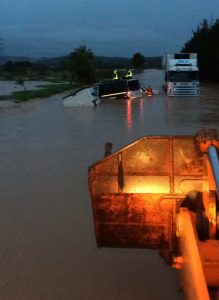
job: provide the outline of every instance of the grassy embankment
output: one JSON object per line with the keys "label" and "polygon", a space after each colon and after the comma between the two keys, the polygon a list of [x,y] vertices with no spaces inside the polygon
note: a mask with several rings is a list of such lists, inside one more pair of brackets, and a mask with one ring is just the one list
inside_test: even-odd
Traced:
{"label": "grassy embankment", "polygon": [[[0,74],[0,80],[12,80],[22,87],[24,89],[21,91],[14,91],[9,95],[0,95],[0,101],[7,100],[13,100],[17,103],[22,102],[26,102],[32,99],[41,99],[49,97],[53,95],[69,91],[69,92],[74,91],[87,86],[85,86],[79,83],[75,83],[71,84],[65,82],[70,82],[70,74],[66,72],[67,73],[59,72],[50,72],[45,76],[41,76],[33,74],[25,78],[21,79],[22,77],[18,74],[10,74],[2,72]],[[96,70],[96,82],[107,78],[112,80],[112,76],[113,70]],[[26,86],[29,80],[34,81],[50,81],[52,84],[44,85],[39,85],[37,90],[27,90]]]}
{"label": "grassy embankment", "polygon": [[39,86],[39,89],[35,90],[28,90],[18,91],[14,92],[9,95],[2,95],[0,96],[0,100],[5,100],[12,99],[17,103],[21,102],[25,102],[32,99],[42,98],[46,98],[55,94],[64,93],[62,92],[74,90],[77,87],[74,85],[63,83],[59,83],[61,84],[51,84],[47,85]]}
{"label": "grassy embankment", "polygon": [[[1,71],[0,74],[0,80],[6,80],[6,81],[10,80],[14,82],[21,87],[22,91],[14,91],[9,95],[0,95],[0,101],[5,100],[13,100],[18,103],[19,102],[25,102],[32,99],[46,98],[55,94],[63,93],[63,92],[68,91],[70,92],[80,87],[79,85],[74,83],[70,85],[71,77],[69,72],[48,71],[45,75],[34,72],[27,76],[16,73],[12,73]],[[33,90],[29,90],[27,87],[29,81],[44,81],[51,82],[46,85],[40,85],[36,87],[39,89]]]}

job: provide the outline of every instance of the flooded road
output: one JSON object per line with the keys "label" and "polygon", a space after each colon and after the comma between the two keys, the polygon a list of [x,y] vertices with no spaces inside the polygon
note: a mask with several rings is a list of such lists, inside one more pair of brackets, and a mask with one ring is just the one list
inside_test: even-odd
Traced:
{"label": "flooded road", "polygon": [[176,276],[174,270],[167,266],[156,251],[137,249],[119,249],[97,248],[95,240],[91,202],[87,183],[88,167],[104,156],[104,144],[109,141],[113,143],[113,152],[144,135],[195,134],[199,128],[219,128],[219,107],[218,103],[219,87],[214,85],[201,86],[201,97],[166,97],[162,89],[163,74],[159,71],[149,70],[139,76],[141,83],[147,86],[148,84],[161,91],[159,95],[130,101],[118,100],[106,100],[95,109],[89,107],[73,108],[63,108],[60,95],[49,99],[21,104],[20,107],[0,110],[0,139],[1,143],[0,156],[1,174],[0,178],[1,190],[0,220],[0,299],[9,300],[125,300],[183,299],[181,293],[177,291]]}

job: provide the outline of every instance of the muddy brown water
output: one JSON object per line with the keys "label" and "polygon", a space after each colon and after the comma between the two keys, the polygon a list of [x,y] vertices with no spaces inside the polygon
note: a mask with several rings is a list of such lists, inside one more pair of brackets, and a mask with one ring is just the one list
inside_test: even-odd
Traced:
{"label": "muddy brown water", "polygon": [[176,273],[160,257],[157,251],[140,249],[125,249],[97,248],[95,240],[91,202],[88,187],[88,167],[104,156],[104,143],[111,141],[114,151],[145,135],[195,134],[199,128],[219,128],[219,87],[215,85],[202,85],[200,97],[167,97],[162,90],[163,75],[161,71],[149,70],[138,76],[143,85],[149,85],[161,91],[159,95],[130,101],[118,100],[105,100],[98,108],[63,108],[60,95],[41,101],[35,101],[13,108],[0,110],[0,163],[1,173],[0,177],[1,191],[0,218],[0,299],[7,300],[108,300],[183,299],[177,288]]}

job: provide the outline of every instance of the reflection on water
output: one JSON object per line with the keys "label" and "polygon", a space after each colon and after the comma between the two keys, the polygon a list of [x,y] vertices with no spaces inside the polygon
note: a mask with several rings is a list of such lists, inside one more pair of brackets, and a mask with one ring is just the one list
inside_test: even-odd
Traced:
{"label": "reflection on water", "polygon": [[131,130],[132,122],[132,101],[131,99],[127,99],[126,101],[127,113],[127,118],[126,116],[127,124],[127,129],[130,130]]}
{"label": "reflection on water", "polygon": [[132,110],[134,106],[136,108],[136,112],[135,116],[139,119],[139,125],[142,129],[144,125],[144,102],[143,98],[139,98],[141,99],[129,99],[125,101],[124,102],[126,106],[126,121],[127,131],[130,132],[132,128],[133,122],[136,122],[136,120],[134,121],[133,119]]}
{"label": "reflection on water", "polygon": [[143,98],[140,98],[139,101],[139,113],[142,119],[143,113]]}
{"label": "reflection on water", "polygon": [[177,290],[175,282],[175,272],[165,264],[156,251],[140,249],[98,249],[95,241],[91,203],[87,181],[88,167],[104,155],[104,146],[106,142],[112,142],[114,151],[145,135],[194,134],[201,127],[218,127],[218,94],[219,90],[217,86],[204,86],[200,97],[167,98],[162,89],[162,72],[149,70],[140,75],[141,83],[160,90],[160,95],[130,100],[104,100],[101,106],[95,108],[64,108],[61,104],[61,95],[38,102],[32,102],[22,105],[16,109],[0,110],[0,137],[1,143],[0,154],[1,176],[0,234],[1,238],[0,254],[1,260],[0,285],[0,299],[9,300],[37,300],[41,299],[62,300],[76,299],[85,300],[89,299],[102,300],[181,299],[181,295]]}

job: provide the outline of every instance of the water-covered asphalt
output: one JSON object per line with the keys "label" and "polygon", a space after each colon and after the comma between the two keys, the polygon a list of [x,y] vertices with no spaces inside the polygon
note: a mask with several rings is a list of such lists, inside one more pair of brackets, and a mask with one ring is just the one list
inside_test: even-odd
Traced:
{"label": "water-covered asphalt", "polygon": [[42,101],[32,101],[14,108],[0,110],[0,183],[1,187],[0,218],[0,299],[9,300],[130,300],[159,300],[182,299],[182,295],[177,289],[175,271],[165,264],[156,251],[139,249],[117,249],[97,248],[95,240],[91,202],[88,187],[88,167],[104,155],[104,144],[109,141],[113,143],[114,151],[145,135],[194,134],[200,128],[219,128],[219,87],[215,85],[202,85],[200,97],[191,97],[167,98],[162,89],[163,75],[161,71],[149,70],[138,76],[143,85],[150,85],[160,91],[160,95],[131,101],[119,100],[105,100],[95,109],[89,107],[63,108],[61,96],[58,95]]}

